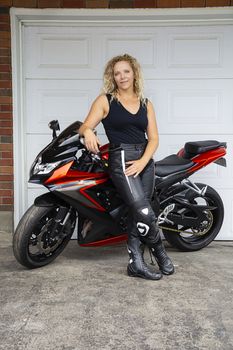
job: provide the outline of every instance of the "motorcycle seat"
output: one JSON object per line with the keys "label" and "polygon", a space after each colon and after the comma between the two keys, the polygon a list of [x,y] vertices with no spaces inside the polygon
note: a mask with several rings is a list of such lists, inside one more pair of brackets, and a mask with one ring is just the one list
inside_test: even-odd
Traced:
{"label": "motorcycle seat", "polygon": [[220,147],[226,147],[226,143],[224,142],[220,142],[213,140],[204,140],[206,141],[201,141],[189,142],[185,143],[184,150],[185,154],[184,155],[185,158],[190,158],[195,156],[195,155],[203,153]]}
{"label": "motorcycle seat", "polygon": [[176,173],[187,169],[194,165],[195,164],[191,161],[187,159],[182,158],[175,154],[172,154],[159,161],[155,162],[155,175],[159,176],[160,177],[164,177],[174,173]]}

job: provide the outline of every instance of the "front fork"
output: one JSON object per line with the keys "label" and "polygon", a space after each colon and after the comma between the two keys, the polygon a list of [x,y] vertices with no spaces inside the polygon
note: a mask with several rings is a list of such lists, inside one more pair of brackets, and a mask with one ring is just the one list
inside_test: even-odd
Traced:
{"label": "front fork", "polygon": [[57,213],[54,219],[54,225],[50,234],[50,238],[55,238],[59,233],[59,237],[62,234],[64,227],[71,214],[71,207],[67,212],[67,207],[59,207],[57,211]]}

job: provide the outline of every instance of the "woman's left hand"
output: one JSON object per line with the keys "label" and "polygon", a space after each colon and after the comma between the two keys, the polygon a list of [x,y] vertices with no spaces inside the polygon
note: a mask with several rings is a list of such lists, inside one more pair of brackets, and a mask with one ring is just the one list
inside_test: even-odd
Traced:
{"label": "woman's left hand", "polygon": [[133,176],[135,177],[139,175],[145,167],[146,165],[144,161],[140,159],[138,160],[127,161],[126,164],[129,165],[125,171],[125,175],[128,176]]}

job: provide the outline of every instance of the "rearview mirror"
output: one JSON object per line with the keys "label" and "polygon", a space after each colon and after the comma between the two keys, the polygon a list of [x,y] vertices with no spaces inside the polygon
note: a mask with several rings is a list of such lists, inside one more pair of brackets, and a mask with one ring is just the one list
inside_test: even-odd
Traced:
{"label": "rearview mirror", "polygon": [[53,130],[53,138],[56,138],[57,136],[56,131],[59,130],[60,130],[60,126],[58,120],[53,120],[49,122],[49,125],[48,123],[49,128]]}

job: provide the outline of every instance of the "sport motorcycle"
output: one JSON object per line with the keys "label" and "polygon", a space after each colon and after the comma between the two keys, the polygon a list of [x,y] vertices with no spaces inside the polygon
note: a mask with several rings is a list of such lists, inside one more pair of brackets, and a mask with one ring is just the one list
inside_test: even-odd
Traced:
{"label": "sport motorcycle", "polygon": [[[83,123],[76,121],[57,136],[57,132],[60,128],[58,121],[54,120],[49,123],[53,133],[53,139],[38,155],[31,166],[29,182],[45,186],[48,191],[35,199],[33,204],[25,213],[19,222],[13,237],[13,248],[14,254],[19,263],[28,268],[37,268],[50,263],[63,251],[76,229],[78,244],[83,247],[95,247],[119,243],[127,240],[127,216],[128,208],[114,186],[108,173],[108,158],[110,150],[108,144],[101,146],[99,154],[93,154],[86,149],[84,140],[77,131]],[[182,251],[194,251],[204,248],[214,240],[220,231],[224,217],[224,208],[222,200],[216,190],[206,184],[193,182],[189,179],[191,175],[211,163],[226,166],[225,156],[227,147],[226,143],[213,140],[188,142],[175,154],[170,155],[159,161],[155,161],[155,186],[151,204],[157,218],[159,227],[165,239],[174,247]]]}

